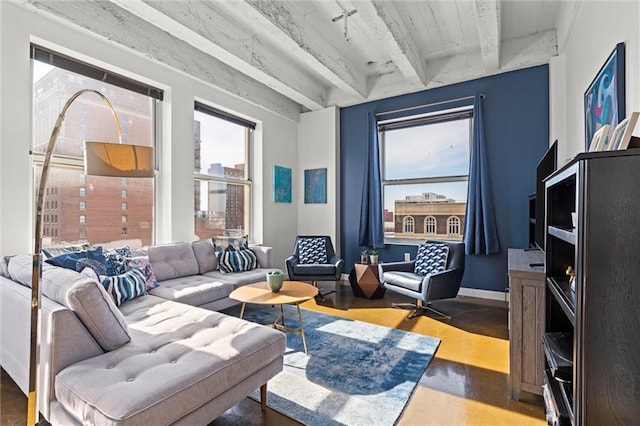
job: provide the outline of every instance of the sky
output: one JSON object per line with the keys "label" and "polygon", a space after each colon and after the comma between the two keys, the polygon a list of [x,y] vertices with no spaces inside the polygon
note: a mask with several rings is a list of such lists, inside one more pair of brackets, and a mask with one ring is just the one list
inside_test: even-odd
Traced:
{"label": "sky", "polygon": [[[385,180],[430,177],[468,175],[469,159],[469,120],[458,120],[424,126],[390,131],[386,132],[384,159],[385,169]],[[384,197],[384,208],[393,212],[394,206],[394,201],[404,199],[406,195],[419,195],[426,192],[433,192],[458,201],[466,201],[467,195],[467,181],[463,182],[441,183],[395,186],[386,186]]]}
{"label": "sky", "polygon": [[202,172],[206,174],[210,165],[214,163],[220,163],[224,166],[229,167],[233,167],[237,164],[241,164],[245,162],[245,127],[196,111],[195,110],[194,115],[195,120],[201,122],[201,164]]}

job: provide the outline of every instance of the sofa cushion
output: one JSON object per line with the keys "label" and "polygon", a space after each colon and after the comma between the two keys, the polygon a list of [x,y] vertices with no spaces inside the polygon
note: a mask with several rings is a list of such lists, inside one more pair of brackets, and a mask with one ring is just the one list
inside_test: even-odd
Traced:
{"label": "sofa cushion", "polygon": [[182,277],[169,280],[163,281],[161,286],[150,291],[150,294],[161,297],[166,300],[170,300],[194,306],[200,306],[227,297],[235,287],[232,283],[220,281],[204,275],[193,275],[195,276]]}
{"label": "sofa cushion", "polygon": [[215,250],[215,246],[211,240],[201,240],[192,242],[192,246],[198,265],[200,274],[215,270],[217,269],[217,260]]}
{"label": "sofa cushion", "polygon": [[143,295],[147,293],[146,288],[146,279],[144,275],[140,270],[133,269],[122,274],[114,276],[106,276],[101,283],[107,292],[113,299],[116,305],[118,306],[127,301]]}
{"label": "sofa cushion", "polygon": [[303,264],[325,264],[328,262],[325,238],[318,238],[300,238],[298,242],[299,263]]}
{"label": "sofa cushion", "polygon": [[424,276],[430,274],[440,272],[445,269],[447,260],[449,247],[445,244],[441,243],[424,242],[418,248],[415,262],[414,273]]}
{"label": "sofa cushion", "polygon": [[421,288],[424,277],[420,275],[411,272],[395,271],[389,271],[383,273],[383,277],[385,284],[389,284],[411,290],[417,292],[421,292]]}
{"label": "sofa cushion", "polygon": [[299,275],[336,275],[336,264],[295,264],[293,266],[294,274]]}
{"label": "sofa cushion", "polygon": [[58,373],[55,380],[55,390],[58,401],[83,424],[153,425],[172,424],[268,365],[281,359],[286,346],[284,335],[279,331],[222,314],[161,299],[149,295],[124,303],[122,307],[132,334],[133,342],[115,351],[74,364]]}
{"label": "sofa cushion", "polygon": [[148,255],[157,279],[160,282],[171,279],[198,274],[200,269],[190,242],[172,244],[152,246],[148,248]]}
{"label": "sofa cushion", "polygon": [[228,247],[221,252],[217,252],[218,270],[223,273],[248,271],[257,268],[257,259],[255,253],[249,249],[242,249],[236,250],[230,247]]}
{"label": "sofa cushion", "polygon": [[[31,288],[32,284],[33,256],[28,254],[12,256],[8,261],[7,270],[8,274],[8,278],[25,286]],[[53,268],[55,267],[43,261],[42,266],[42,271]]]}
{"label": "sofa cushion", "polygon": [[130,338],[125,320],[122,314],[115,305],[113,300],[101,285],[79,273],[68,269],[55,267],[43,270],[41,288],[42,294],[73,311],[101,347],[106,351],[110,351],[119,347],[128,342]]}

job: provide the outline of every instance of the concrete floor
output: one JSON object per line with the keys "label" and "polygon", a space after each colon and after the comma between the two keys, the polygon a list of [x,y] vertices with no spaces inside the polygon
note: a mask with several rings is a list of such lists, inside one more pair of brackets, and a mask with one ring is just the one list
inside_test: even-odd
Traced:
{"label": "concrete floor", "polygon": [[[326,297],[324,301],[311,300],[302,305],[304,308],[352,319],[368,322],[440,338],[442,342],[415,390],[397,425],[545,425],[542,398],[531,397],[528,402],[510,401],[508,379],[509,366],[508,311],[505,303],[464,297],[434,303],[434,307],[452,316],[452,320],[440,319],[430,314],[409,320],[405,319],[407,311],[390,307],[393,302],[408,302],[406,298],[388,292],[383,299],[371,300],[354,298],[348,283],[340,283],[337,292]],[[211,426],[236,425],[294,425],[298,423],[270,409],[262,413],[258,402],[246,398],[211,423]],[[3,371],[1,376],[0,425],[24,425],[26,418],[26,398]],[[323,293],[333,288],[333,283],[320,283]]]}

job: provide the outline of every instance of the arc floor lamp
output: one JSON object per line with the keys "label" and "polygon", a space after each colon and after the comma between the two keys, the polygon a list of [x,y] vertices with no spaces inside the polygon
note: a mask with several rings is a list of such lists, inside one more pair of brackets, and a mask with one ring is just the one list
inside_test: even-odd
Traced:
{"label": "arc floor lamp", "polygon": [[41,295],[40,288],[42,269],[42,225],[44,198],[50,163],[57,138],[68,108],[81,95],[91,93],[98,95],[106,104],[110,110],[114,120],[118,135],[118,143],[85,141],[85,148],[84,169],[86,174],[91,175],[119,177],[154,177],[154,155],[152,147],[136,145],[122,144],[122,134],[120,124],[116,112],[109,100],[99,91],[91,89],[83,89],[73,94],[65,104],[59,114],[48,143],[43,162],[40,182],[37,194],[35,225],[35,239],[32,266],[32,286],[30,328],[30,349],[28,395],[27,424],[31,426],[38,422],[37,381],[39,364],[40,310]]}

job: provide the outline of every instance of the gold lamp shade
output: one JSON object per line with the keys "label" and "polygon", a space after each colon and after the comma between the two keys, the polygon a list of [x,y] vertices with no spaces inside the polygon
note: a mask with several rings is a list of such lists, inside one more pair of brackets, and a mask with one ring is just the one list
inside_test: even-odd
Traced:
{"label": "gold lamp shade", "polygon": [[154,177],[154,151],[152,147],[145,146],[103,142],[85,141],[85,174],[90,175],[117,177]]}

